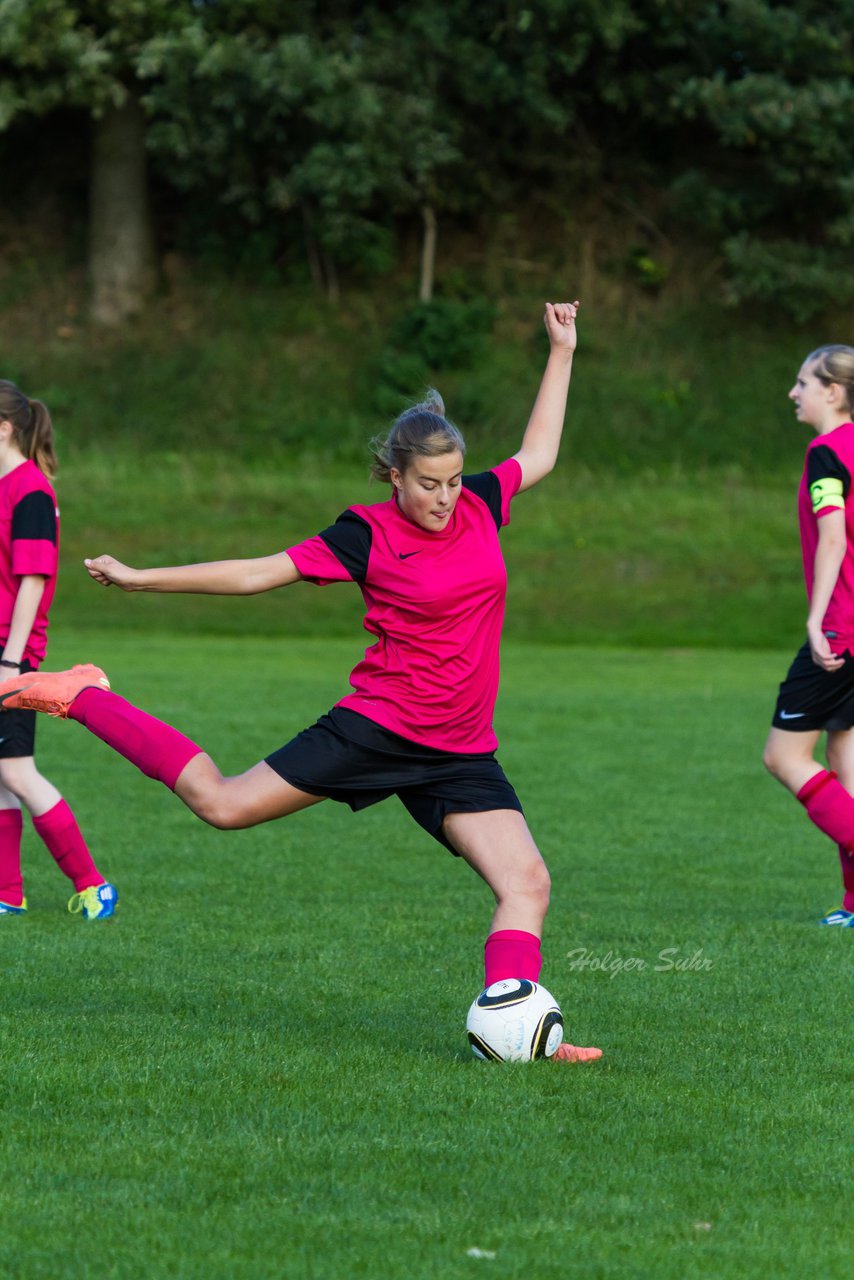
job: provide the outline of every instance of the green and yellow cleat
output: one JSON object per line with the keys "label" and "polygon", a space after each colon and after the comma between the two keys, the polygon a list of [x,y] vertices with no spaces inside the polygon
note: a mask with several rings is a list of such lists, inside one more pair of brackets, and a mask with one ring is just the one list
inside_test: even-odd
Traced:
{"label": "green and yellow cleat", "polygon": [[103,920],[113,916],[117,906],[119,896],[117,888],[112,884],[106,882],[100,885],[93,886],[73,895],[68,903],[68,910],[72,913],[81,913],[87,921]]}

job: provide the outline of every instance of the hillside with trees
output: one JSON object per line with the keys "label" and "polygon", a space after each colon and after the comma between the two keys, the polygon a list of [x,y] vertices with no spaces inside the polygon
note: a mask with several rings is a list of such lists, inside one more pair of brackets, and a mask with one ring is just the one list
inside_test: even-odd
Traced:
{"label": "hillside with trees", "polygon": [[687,242],[708,266],[703,282],[722,302],[779,306],[800,317],[852,298],[854,67],[854,0],[723,0],[552,0],[359,3],[342,0],[0,0],[0,151],[6,176],[3,219],[31,227],[27,252],[38,252],[38,220],[70,259],[88,263],[93,317],[111,327],[144,308],[171,254],[287,280],[308,278],[335,303],[348,285],[374,283],[417,254],[417,296],[428,302],[442,287],[442,271],[461,236],[512,262],[556,254],[573,216],[618,227],[627,272],[649,291],[665,287]]}

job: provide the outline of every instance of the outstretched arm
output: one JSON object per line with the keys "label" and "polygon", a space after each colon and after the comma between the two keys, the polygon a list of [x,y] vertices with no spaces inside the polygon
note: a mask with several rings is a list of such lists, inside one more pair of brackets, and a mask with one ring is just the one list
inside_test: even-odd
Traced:
{"label": "outstretched arm", "polygon": [[550,342],[550,353],[537,397],[519,451],[515,456],[522,469],[520,492],[533,486],[552,470],[557,459],[565,417],[567,398],[577,337],[575,321],[580,301],[570,303],[546,304],[544,321]]}
{"label": "outstretched arm", "polygon": [[107,554],[83,562],[92,579],[104,586],[118,585],[122,590],[229,595],[253,595],[300,581],[301,576],[290,556],[285,551],[265,557],[204,563],[172,567],[137,569],[127,566]]}

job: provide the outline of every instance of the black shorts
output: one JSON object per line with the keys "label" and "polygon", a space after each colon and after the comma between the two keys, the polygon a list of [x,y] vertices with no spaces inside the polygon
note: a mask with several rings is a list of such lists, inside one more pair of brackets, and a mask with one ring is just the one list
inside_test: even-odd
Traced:
{"label": "black shorts", "polygon": [[287,782],[302,791],[346,803],[356,812],[396,794],[415,821],[452,853],[458,854],[441,830],[446,814],[510,809],[523,813],[520,801],[493,753],[452,753],[416,744],[345,708],[336,707],[265,760]]}
{"label": "black shorts", "polygon": [[790,731],[801,732],[821,730],[837,731],[850,729],[854,724],[854,657],[847,648],[842,655],[845,665],[833,673],[826,671],[813,661],[809,644],[805,643],[798,652],[780,688],[772,723],[774,727]]}
{"label": "black shorts", "polygon": [[[32,757],[34,753],[36,730],[37,713],[31,710],[14,709],[0,713],[0,759],[6,759]],[[21,673],[33,670],[32,664],[25,660],[21,664]],[[3,679],[9,678],[4,674]]]}

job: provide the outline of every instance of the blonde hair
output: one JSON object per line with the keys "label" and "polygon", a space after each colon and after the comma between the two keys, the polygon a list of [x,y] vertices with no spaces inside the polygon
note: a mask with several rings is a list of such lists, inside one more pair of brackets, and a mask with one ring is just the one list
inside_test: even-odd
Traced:
{"label": "blonde hair", "polygon": [[370,474],[379,481],[390,482],[392,469],[404,473],[416,457],[434,457],[457,451],[464,455],[466,446],[462,434],[456,426],[446,418],[444,402],[439,393],[431,388],[427,392],[424,400],[410,407],[398,417],[385,437],[377,437],[371,442],[373,459]]}
{"label": "blonde hair", "polygon": [[27,458],[33,461],[50,480],[54,478],[57,468],[52,421],[46,406],[38,400],[30,400],[12,381],[0,380],[0,421],[9,421],[13,426],[13,442]]}
{"label": "blonde hair", "polygon": [[810,366],[810,370],[825,386],[835,382],[845,390],[848,411],[854,409],[854,347],[840,344],[822,346],[807,356],[805,363]]}

